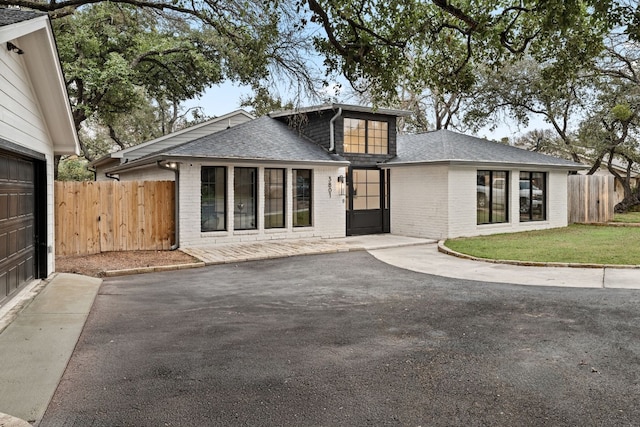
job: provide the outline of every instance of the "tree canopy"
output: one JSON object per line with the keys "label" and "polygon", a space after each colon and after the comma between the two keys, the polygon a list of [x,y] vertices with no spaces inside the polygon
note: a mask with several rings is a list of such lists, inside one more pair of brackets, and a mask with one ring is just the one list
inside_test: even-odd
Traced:
{"label": "tree canopy", "polygon": [[[252,86],[255,94],[242,102],[259,114],[283,105],[282,96],[270,92],[274,81],[280,81],[298,93],[284,105],[293,107],[304,98],[303,92],[311,93],[341,74],[358,94],[372,104],[411,109],[417,114],[402,127],[408,132],[439,128],[477,129],[504,117],[525,125],[532,115],[541,116],[554,129],[556,141],[543,132],[529,140],[539,150],[554,150],[575,160],[592,159],[594,168],[616,159],[637,164],[638,81],[637,54],[640,37],[640,7],[635,0],[238,0],[188,2],[184,0],[0,0],[0,5],[16,5],[49,12],[53,20],[77,129],[90,122],[97,131],[83,133],[85,156],[90,159],[109,149],[128,146],[173,130],[186,120],[181,105],[185,100],[198,96],[208,87],[229,79]],[[318,54],[325,74],[323,79],[311,72]]]}

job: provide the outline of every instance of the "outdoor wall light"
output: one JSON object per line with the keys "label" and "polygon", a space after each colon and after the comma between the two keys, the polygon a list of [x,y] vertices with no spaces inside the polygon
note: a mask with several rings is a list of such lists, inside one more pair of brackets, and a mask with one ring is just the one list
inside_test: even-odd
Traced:
{"label": "outdoor wall light", "polygon": [[158,167],[169,170],[176,171],[178,170],[178,163],[176,162],[169,162],[162,160],[158,160],[157,163]]}
{"label": "outdoor wall light", "polygon": [[24,54],[24,51],[12,43],[11,42],[7,42],[6,45],[8,51],[14,52],[20,55]]}
{"label": "outdoor wall light", "polygon": [[344,196],[345,194],[345,179],[344,175],[341,175],[337,177],[337,182],[338,192],[340,196]]}

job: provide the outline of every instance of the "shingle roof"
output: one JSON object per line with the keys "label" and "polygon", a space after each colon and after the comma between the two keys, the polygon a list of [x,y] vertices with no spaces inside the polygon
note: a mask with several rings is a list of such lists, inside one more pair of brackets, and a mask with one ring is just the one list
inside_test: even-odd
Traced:
{"label": "shingle roof", "polygon": [[0,27],[3,26],[9,25],[28,20],[44,15],[46,15],[46,13],[25,10],[9,8],[0,8]]}
{"label": "shingle roof", "polygon": [[585,168],[580,164],[567,160],[526,150],[476,137],[466,135],[447,130],[439,130],[413,135],[398,135],[397,144],[397,156],[386,163],[391,164],[424,163],[444,162],[508,164],[518,164],[579,169]]}
{"label": "shingle roof", "polygon": [[200,138],[171,148],[150,154],[129,164],[135,164],[146,159],[159,157],[188,157],[218,159],[271,161],[316,162],[345,161],[342,157],[330,153],[278,120],[273,119],[265,116]]}

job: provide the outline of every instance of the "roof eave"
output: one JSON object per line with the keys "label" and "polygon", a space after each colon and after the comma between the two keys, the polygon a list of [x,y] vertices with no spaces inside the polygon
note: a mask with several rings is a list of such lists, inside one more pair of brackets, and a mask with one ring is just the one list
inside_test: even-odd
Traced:
{"label": "roof eave", "polygon": [[372,114],[389,115],[399,117],[406,117],[412,115],[412,112],[404,110],[381,108],[375,109],[377,108],[339,103],[333,103],[331,104],[326,104],[301,108],[292,110],[286,110],[269,113],[270,117],[274,118],[291,116],[301,114],[331,110],[338,110],[360,112]]}
{"label": "roof eave", "polygon": [[63,155],[80,154],[80,148],[62,69],[57,52],[57,48],[48,15],[44,15],[0,28],[0,42],[5,42],[9,40],[17,40],[24,53],[24,61],[37,98],[42,108],[42,114],[50,136],[55,154]]}
{"label": "roof eave", "polygon": [[445,164],[455,166],[478,166],[496,168],[500,167],[513,169],[514,168],[534,168],[572,171],[588,169],[588,166],[577,163],[573,165],[565,164],[524,163],[516,162],[508,162],[459,160],[453,159],[450,160],[444,159],[438,160],[424,160],[384,163],[380,165],[384,167],[411,166],[428,165],[440,165]]}
{"label": "roof eave", "polygon": [[350,162],[346,160],[297,160],[275,159],[253,158],[221,157],[199,156],[186,156],[161,154],[147,158],[143,160],[122,164],[106,170],[105,173],[120,173],[145,167],[162,162],[184,162],[188,161],[195,162],[203,162],[253,164],[276,164],[327,165],[334,165],[340,167],[349,166]]}

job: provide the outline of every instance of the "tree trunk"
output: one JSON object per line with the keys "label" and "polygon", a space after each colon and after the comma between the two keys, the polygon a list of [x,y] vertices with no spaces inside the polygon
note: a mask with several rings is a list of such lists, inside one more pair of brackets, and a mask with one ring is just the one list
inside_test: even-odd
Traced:
{"label": "tree trunk", "polygon": [[631,197],[626,197],[619,203],[615,205],[614,210],[615,213],[624,213],[628,211],[632,207],[640,205],[640,199],[637,193],[630,196]]}
{"label": "tree trunk", "polygon": [[54,155],[54,163],[53,161],[54,167],[54,181],[57,180],[58,180],[58,174],[59,166],[61,159],[62,156],[60,155]]}

